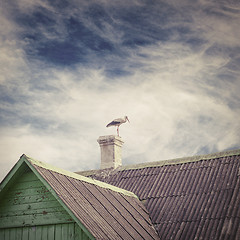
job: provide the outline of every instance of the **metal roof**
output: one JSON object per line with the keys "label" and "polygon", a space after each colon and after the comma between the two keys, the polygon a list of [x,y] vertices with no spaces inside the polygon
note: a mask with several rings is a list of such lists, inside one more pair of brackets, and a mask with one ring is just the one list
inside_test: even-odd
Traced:
{"label": "metal roof", "polygon": [[114,170],[92,171],[84,174],[135,193],[144,204],[149,212],[151,220],[161,239],[239,239],[240,231],[240,150],[235,150],[222,153],[186,158],[154,163],[122,167]]}
{"label": "metal roof", "polygon": [[135,195],[129,192],[101,182],[94,180],[66,171],[52,167],[24,156],[50,186],[61,200],[81,222],[96,239],[159,239],[159,238],[151,222],[147,211],[145,208]]}

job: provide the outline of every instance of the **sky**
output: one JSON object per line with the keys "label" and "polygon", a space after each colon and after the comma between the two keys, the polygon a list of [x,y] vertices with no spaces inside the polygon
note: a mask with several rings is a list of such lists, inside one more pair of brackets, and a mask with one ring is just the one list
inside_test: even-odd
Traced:
{"label": "sky", "polygon": [[123,165],[150,162],[222,151],[240,148],[240,0],[144,0],[85,0],[1,0],[0,7],[0,167],[0,182],[22,155],[22,154],[73,172],[100,168],[100,150],[97,140],[99,136],[116,135],[116,128],[106,128],[107,124],[114,119],[127,115],[130,121],[120,126],[120,135],[124,143],[122,154]]}

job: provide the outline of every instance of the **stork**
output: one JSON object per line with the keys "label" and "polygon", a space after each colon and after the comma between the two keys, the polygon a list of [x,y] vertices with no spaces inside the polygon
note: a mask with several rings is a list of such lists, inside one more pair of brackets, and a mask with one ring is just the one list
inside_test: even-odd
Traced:
{"label": "stork", "polygon": [[119,126],[127,121],[130,123],[130,122],[127,116],[124,116],[124,118],[119,118],[115,119],[111,122],[109,124],[108,123],[106,127],[115,126],[117,126],[117,133],[119,137]]}

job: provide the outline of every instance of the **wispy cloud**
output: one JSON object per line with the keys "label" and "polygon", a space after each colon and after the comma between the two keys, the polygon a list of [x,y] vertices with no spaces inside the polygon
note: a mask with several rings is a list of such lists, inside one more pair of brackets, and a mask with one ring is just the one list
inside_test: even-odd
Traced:
{"label": "wispy cloud", "polygon": [[0,110],[1,136],[0,142],[2,178],[22,153],[73,171],[84,169],[98,168],[100,163],[100,154],[96,139],[101,135],[115,134],[115,128],[105,128],[106,124],[114,118],[128,115],[131,123],[122,125],[119,129],[124,141],[123,158],[124,164],[158,160],[239,148],[240,131],[240,96],[239,65],[240,59],[239,2],[220,1],[216,2],[200,1],[194,4],[188,1],[151,2],[147,1],[80,1],[61,1],[57,4],[52,1],[34,1],[22,0],[17,2],[13,1],[4,1],[1,17],[0,56],[0,94],[1,106]]}

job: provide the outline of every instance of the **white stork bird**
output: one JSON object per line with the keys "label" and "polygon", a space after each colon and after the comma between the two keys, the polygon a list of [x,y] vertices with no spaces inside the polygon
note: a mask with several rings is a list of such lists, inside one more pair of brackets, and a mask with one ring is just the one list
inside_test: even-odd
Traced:
{"label": "white stork bird", "polygon": [[119,118],[115,119],[111,122],[109,124],[108,123],[106,127],[115,126],[117,126],[117,133],[119,137],[119,126],[127,121],[130,123],[130,122],[127,116],[124,116],[124,118]]}

